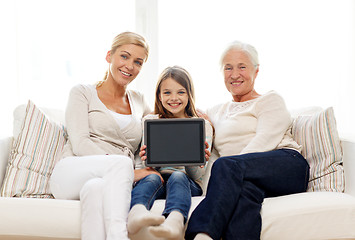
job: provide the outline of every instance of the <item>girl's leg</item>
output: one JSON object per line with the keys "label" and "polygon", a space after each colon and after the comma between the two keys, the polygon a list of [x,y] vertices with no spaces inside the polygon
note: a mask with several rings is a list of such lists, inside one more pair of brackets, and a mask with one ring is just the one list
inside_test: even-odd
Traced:
{"label": "girl's leg", "polygon": [[163,214],[167,216],[173,211],[179,211],[183,216],[186,222],[191,205],[191,196],[202,196],[202,191],[201,187],[192,180],[184,173],[179,171],[176,171],[172,173],[167,181],[166,190],[167,191],[166,196],[166,205]]}
{"label": "girl's leg", "polygon": [[164,194],[164,187],[162,182],[159,176],[155,174],[151,174],[138,181],[132,192],[131,209],[129,213],[128,218],[127,229],[130,234],[135,234],[145,227],[159,225],[166,219],[159,214],[154,213],[149,211],[151,208],[156,198],[157,198]]}
{"label": "girl's leg", "polygon": [[259,239],[261,226],[260,210],[264,195],[269,196],[275,196],[296,193],[305,191],[307,187],[309,166],[305,159],[297,151],[281,149],[269,152],[259,153],[254,153],[221,158],[216,161],[213,166],[206,197],[194,211],[189,221],[189,225],[186,232],[186,239],[193,239],[197,233],[206,233],[214,239],[219,239],[223,236],[226,239]]}
{"label": "girl's leg", "polygon": [[198,196],[202,194],[202,189],[184,173],[177,171],[172,173],[167,182],[167,189],[166,206],[163,214],[167,216],[167,218],[164,223],[159,226],[149,228],[150,232],[157,237],[169,239],[182,239],[183,237],[184,223],[186,222],[188,214],[191,204],[191,196]]}
{"label": "girl's leg", "polygon": [[55,167],[51,177],[51,189],[53,194],[56,198],[67,199],[80,199],[82,208],[82,239],[101,239],[104,234],[107,239],[127,239],[126,223],[131,195],[132,184],[134,175],[133,170],[133,164],[131,159],[125,156],[117,155],[98,155],[96,156],[70,157],[60,160]]}
{"label": "girl's leg", "polygon": [[131,201],[131,209],[134,205],[139,204],[141,204],[145,206],[149,211],[153,205],[155,200],[160,197],[165,193],[164,188],[163,182],[161,180],[160,176],[159,176],[155,174],[151,174],[138,181],[132,191],[131,196],[132,194]]}

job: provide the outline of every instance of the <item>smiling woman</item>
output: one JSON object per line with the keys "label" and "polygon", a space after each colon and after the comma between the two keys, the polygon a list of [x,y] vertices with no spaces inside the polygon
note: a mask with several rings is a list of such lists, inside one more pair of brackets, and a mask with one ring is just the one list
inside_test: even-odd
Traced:
{"label": "smiling woman", "polygon": [[259,71],[259,65],[257,52],[255,50],[252,46],[244,44],[240,42],[233,42],[227,49],[227,50],[222,56],[222,66],[224,73],[225,85],[227,89],[231,94],[235,102],[241,102],[253,99],[260,96],[254,89],[255,79]]}
{"label": "smiling woman", "polygon": [[143,97],[139,92],[127,89],[127,85],[136,78],[140,71],[143,63],[148,57],[148,45],[143,37],[133,32],[123,32],[114,38],[111,48],[108,52],[106,59],[109,64],[109,69],[105,80],[98,85],[90,84],[81,84],[74,86],[70,92],[65,116],[68,139],[60,159],[54,168],[50,183],[52,193],[55,198],[76,200],[80,199],[81,209],[81,236],[83,240],[93,240],[116,239],[128,240],[126,224],[134,175],[133,164],[134,154],[137,150],[142,137],[142,126],[141,121],[142,117],[149,113],[150,109],[145,102]]}

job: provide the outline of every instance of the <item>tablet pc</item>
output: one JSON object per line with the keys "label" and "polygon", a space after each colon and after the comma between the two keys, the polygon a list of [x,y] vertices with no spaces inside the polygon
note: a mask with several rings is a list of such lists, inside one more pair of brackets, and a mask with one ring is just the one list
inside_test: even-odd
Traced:
{"label": "tablet pc", "polygon": [[182,118],[180,119],[147,119],[144,123],[144,143],[147,147],[146,152],[147,159],[146,162],[146,166],[180,166],[203,165],[205,164],[205,133],[204,120],[200,118]]}

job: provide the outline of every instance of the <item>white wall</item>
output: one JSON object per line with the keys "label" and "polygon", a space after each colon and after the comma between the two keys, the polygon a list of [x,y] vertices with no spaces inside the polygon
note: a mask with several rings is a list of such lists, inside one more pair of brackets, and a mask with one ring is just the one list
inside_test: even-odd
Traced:
{"label": "white wall", "polygon": [[135,1],[113,0],[90,1],[78,0],[8,0],[0,2],[0,20],[2,35],[0,39],[1,52],[0,56],[1,66],[0,77],[2,86],[0,99],[3,118],[0,121],[0,136],[7,136],[11,134],[12,112],[15,106],[26,103],[29,98],[38,106],[47,106],[64,109],[67,102],[67,98],[70,88],[78,83],[94,83],[102,79],[108,66],[105,57],[114,36],[123,31],[135,31]]}
{"label": "white wall", "polygon": [[231,98],[224,86],[222,76],[219,70],[219,58],[225,45],[234,40],[248,41],[258,49],[260,60],[260,69],[256,84],[257,91],[263,93],[273,89],[277,91],[284,97],[289,108],[295,108],[313,105],[318,105],[324,108],[333,106],[337,117],[339,130],[344,134],[355,136],[355,131],[352,125],[355,114],[354,104],[355,100],[355,66],[354,62],[355,50],[355,0],[301,0],[295,1],[273,0],[250,0],[246,1],[224,0],[213,1],[199,0],[190,1],[186,0],[165,0],[159,2],[159,64],[160,70],[169,65],[181,65],[189,70],[194,79],[197,95],[197,107],[206,108],[220,101],[226,101]]}
{"label": "white wall", "polygon": [[16,75],[16,35],[15,12],[15,6],[14,1],[0,1],[0,28],[2,32],[0,40],[0,100],[1,117],[0,118],[0,137],[8,135],[7,133],[10,132],[12,120],[12,110],[16,105],[15,103],[18,96],[17,92],[15,90],[18,86]]}
{"label": "white wall", "polygon": [[355,139],[355,131],[353,127],[355,94],[355,2],[351,0],[267,0],[250,0],[246,1],[232,0],[151,0],[126,1],[122,0],[85,1],[57,0],[9,0],[0,2],[0,21],[2,32],[0,40],[1,86],[0,102],[3,116],[0,122],[0,136],[11,134],[12,110],[17,105],[31,99],[39,106],[65,107],[69,88],[78,83],[92,83],[101,79],[107,66],[104,58],[113,37],[119,32],[129,30],[138,32],[146,37],[151,47],[151,54],[140,75],[131,87],[143,92],[151,105],[153,104],[155,84],[160,71],[169,65],[180,65],[189,70],[194,80],[198,107],[204,109],[219,102],[230,100],[230,95],[225,89],[218,61],[223,48],[229,42],[236,39],[252,43],[259,51],[261,65],[255,88],[261,93],[274,89],[283,95],[289,108],[294,108],[315,105],[324,107],[334,106],[340,132]]}

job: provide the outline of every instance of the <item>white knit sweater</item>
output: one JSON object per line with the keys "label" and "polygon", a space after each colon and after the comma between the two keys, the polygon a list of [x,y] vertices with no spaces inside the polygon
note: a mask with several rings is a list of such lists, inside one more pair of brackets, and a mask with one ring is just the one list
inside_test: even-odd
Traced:
{"label": "white knit sweater", "polygon": [[228,156],[254,152],[263,152],[283,148],[288,148],[300,151],[300,147],[293,139],[291,135],[292,120],[290,115],[281,96],[273,91],[271,91],[253,100],[242,102],[235,102],[233,101],[218,105],[208,110],[207,113],[213,124],[215,129],[215,135],[214,146],[220,156]]}

